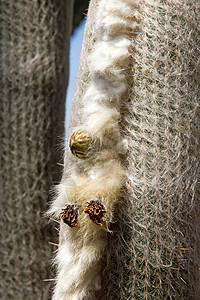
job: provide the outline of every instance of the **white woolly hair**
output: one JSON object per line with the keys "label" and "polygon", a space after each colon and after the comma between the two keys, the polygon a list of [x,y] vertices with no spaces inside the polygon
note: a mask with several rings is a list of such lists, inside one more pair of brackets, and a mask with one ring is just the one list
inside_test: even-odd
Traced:
{"label": "white woolly hair", "polygon": [[[65,208],[67,204],[72,204],[80,208],[83,212],[84,207],[88,200],[97,200],[103,204],[108,213],[111,213],[115,202],[119,192],[119,188],[122,183],[124,172],[119,161],[115,159],[112,159],[107,161],[104,167],[102,167],[102,162],[96,162],[93,166],[89,166],[89,170],[83,175],[78,174],[67,178],[63,181],[57,186],[57,196],[54,202],[49,211],[49,214],[53,215],[54,217],[59,218],[63,208]],[[105,152],[101,153],[101,159],[105,158],[109,155],[106,150]],[[109,218],[109,222],[111,221]]]}
{"label": "white woolly hair", "polygon": [[[74,228],[69,228],[61,219],[60,239],[58,251],[55,261],[58,267],[58,271],[53,300],[68,300],[94,299],[94,292],[100,288],[99,274],[100,270],[100,262],[104,248],[107,226],[111,222],[114,209],[123,183],[124,171],[121,164],[119,154],[124,154],[127,148],[127,142],[121,136],[119,127],[120,115],[120,107],[128,88],[126,75],[129,64],[131,39],[130,35],[134,29],[138,16],[139,1],[117,0],[102,0],[98,2],[97,11],[96,30],[98,37],[88,58],[88,64],[90,80],[85,91],[80,109],[82,121],[78,129],[86,130],[96,142],[92,154],[85,159],[74,158],[71,167],[65,169],[62,180],[56,190],[57,195],[48,213],[59,219],[62,211],[67,205],[72,205],[79,210],[78,225]],[[104,226],[97,226],[84,211],[89,201],[98,201],[106,211]]]}

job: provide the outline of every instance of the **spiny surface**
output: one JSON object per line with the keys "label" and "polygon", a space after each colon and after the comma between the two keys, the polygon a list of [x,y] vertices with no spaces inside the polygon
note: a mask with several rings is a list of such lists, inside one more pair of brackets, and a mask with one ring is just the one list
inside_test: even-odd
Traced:
{"label": "spiny surface", "polygon": [[53,183],[59,179],[59,167],[55,165],[60,160],[59,153],[54,150],[59,143],[57,137],[63,134],[64,109],[68,67],[68,50],[65,46],[69,43],[73,1],[39,1],[21,0],[13,1],[1,0],[0,7],[1,29],[0,43],[1,51],[1,64],[2,70],[1,74],[0,127],[0,156],[1,166],[0,171],[1,215],[0,219],[1,231],[1,265],[0,298],[4,300],[19,299],[47,299],[51,293],[49,290],[50,284],[42,280],[54,277],[50,271],[50,260],[55,249],[47,243],[53,240],[55,230],[47,224],[47,220],[42,216],[46,209],[49,191]]}
{"label": "spiny surface", "polygon": [[200,34],[198,25],[200,18],[198,1],[157,1],[144,1],[141,10],[141,34],[132,40],[133,52],[132,60],[133,64],[132,95],[123,112],[122,128],[129,141],[129,151],[127,157],[127,178],[121,202],[125,204],[116,209],[117,221],[114,235],[108,235],[107,251],[107,269],[105,283],[109,282],[106,289],[103,293],[103,299],[198,299],[199,291],[199,277],[198,273],[199,255],[199,188],[198,184],[199,172],[199,118],[198,120]]}

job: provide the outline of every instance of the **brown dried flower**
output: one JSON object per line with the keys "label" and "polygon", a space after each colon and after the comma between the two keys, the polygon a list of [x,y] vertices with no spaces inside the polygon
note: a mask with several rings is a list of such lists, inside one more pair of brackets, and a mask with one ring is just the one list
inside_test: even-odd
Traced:
{"label": "brown dried flower", "polygon": [[75,209],[73,205],[67,205],[65,209],[62,209],[63,212],[61,213],[61,217],[64,223],[71,227],[72,228],[77,226],[78,220],[78,210],[76,207]]}
{"label": "brown dried flower", "polygon": [[84,212],[89,214],[90,219],[96,224],[102,226],[102,222],[105,221],[105,217],[104,216],[106,212],[106,209],[105,211],[104,206],[97,201],[90,201],[89,203],[88,201],[87,207],[86,207]]}

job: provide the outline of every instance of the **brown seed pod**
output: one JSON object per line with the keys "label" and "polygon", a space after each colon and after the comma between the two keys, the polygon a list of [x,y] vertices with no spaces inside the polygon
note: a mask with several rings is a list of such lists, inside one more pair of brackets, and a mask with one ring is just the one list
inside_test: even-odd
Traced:
{"label": "brown seed pod", "polygon": [[61,217],[64,223],[71,227],[72,228],[77,226],[78,220],[78,210],[76,207],[75,209],[73,205],[67,205],[65,209],[62,209],[63,212],[61,213]]}
{"label": "brown seed pod", "polygon": [[85,158],[88,156],[90,145],[91,147],[92,140],[91,136],[86,131],[82,130],[77,130],[72,134],[69,142],[69,146],[72,153],[79,158]]}
{"label": "brown seed pod", "polygon": [[104,216],[106,213],[106,209],[105,211],[104,206],[97,201],[89,201],[87,205],[84,212],[89,214],[90,219],[96,224],[102,226],[102,222],[106,221]]}

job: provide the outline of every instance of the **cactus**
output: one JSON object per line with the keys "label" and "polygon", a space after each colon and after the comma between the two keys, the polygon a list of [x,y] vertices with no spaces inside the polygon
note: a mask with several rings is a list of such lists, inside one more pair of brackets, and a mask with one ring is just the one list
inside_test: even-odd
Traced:
{"label": "cactus", "polygon": [[[1,227],[1,270],[0,299],[48,299],[51,295],[50,287],[54,276],[51,271],[50,262],[56,247],[48,244],[56,239],[56,233],[43,216],[50,198],[49,191],[53,184],[59,180],[60,167],[56,164],[61,158],[60,151],[54,151],[64,130],[63,120],[68,73],[68,47],[72,24],[73,1],[40,1],[22,0],[10,1],[2,0],[0,6],[1,32],[0,40],[1,54],[1,79],[0,122],[0,179],[1,215],[0,219]],[[49,279],[51,282],[42,282]]]}
{"label": "cactus", "polygon": [[98,142],[92,156],[86,161],[74,159],[67,148],[65,152],[65,166],[62,180],[57,189],[57,194],[49,212],[58,218],[64,205],[79,205],[82,211],[90,212],[86,204],[99,198],[106,211],[104,225],[99,227],[93,222],[89,222],[87,214],[80,213],[79,224],[76,228],[70,229],[61,221],[60,242],[56,259],[58,270],[54,299],[180,299],[198,299],[198,246],[199,242],[198,227],[199,208],[198,199],[198,164],[199,138],[197,116],[199,86],[198,67],[199,45],[199,18],[197,1],[131,0],[94,1],[90,4],[81,56],[79,74],[72,112],[69,135],[77,128],[86,128]]}

